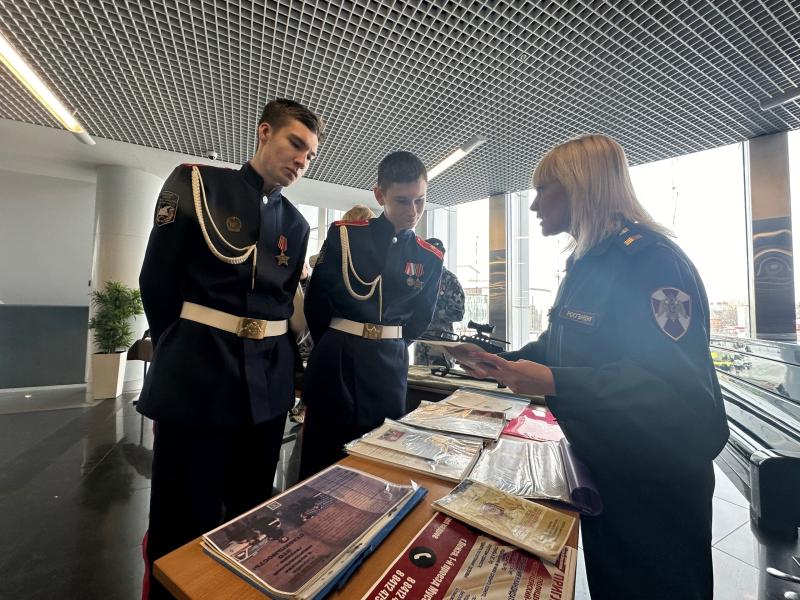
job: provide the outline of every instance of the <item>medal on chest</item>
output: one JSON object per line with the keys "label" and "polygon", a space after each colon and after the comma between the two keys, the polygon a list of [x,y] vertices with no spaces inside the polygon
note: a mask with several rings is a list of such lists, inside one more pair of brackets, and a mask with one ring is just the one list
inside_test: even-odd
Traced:
{"label": "medal on chest", "polygon": [[287,239],[284,235],[280,235],[279,239],[277,244],[281,254],[275,255],[278,266],[288,267],[290,257],[285,254],[288,247],[288,243]]}
{"label": "medal on chest", "polygon": [[417,289],[421,288],[423,285],[421,278],[424,272],[424,268],[422,264],[418,263],[407,262],[404,271],[407,276],[406,282],[409,287],[413,287]]}

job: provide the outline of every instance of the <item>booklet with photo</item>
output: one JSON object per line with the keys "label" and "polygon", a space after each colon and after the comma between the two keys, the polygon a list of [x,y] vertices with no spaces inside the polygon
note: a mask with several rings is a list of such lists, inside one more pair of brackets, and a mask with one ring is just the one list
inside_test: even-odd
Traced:
{"label": "booklet with photo", "polygon": [[353,570],[385,537],[424,495],[425,490],[415,485],[398,485],[350,468],[335,465],[201,537],[204,551],[272,598],[303,600],[321,598]]}
{"label": "booklet with photo", "polygon": [[576,549],[565,546],[552,565],[522,550],[486,535],[442,513],[437,513],[398,556],[362,600],[468,600],[473,599],[496,600],[557,600],[573,597],[577,557]]}
{"label": "booklet with photo", "polygon": [[563,549],[576,522],[576,517],[555,510],[538,503],[532,502],[471,480],[464,480],[450,494],[432,503],[433,508],[482,531],[550,561],[555,561],[559,554]]}
{"label": "booklet with photo", "polygon": [[458,438],[430,431],[415,429],[401,423],[387,419],[383,425],[344,446],[347,452],[373,461],[396,466],[409,470],[431,475],[445,480],[457,482],[462,480],[470,470],[479,456],[483,446],[482,442],[477,440]]}
{"label": "booklet with photo", "polygon": [[530,400],[526,398],[503,393],[492,393],[467,387],[460,388],[441,401],[457,407],[499,412],[503,412],[506,420],[511,420],[520,415],[530,405]]}
{"label": "booklet with photo", "polygon": [[602,503],[599,493],[587,467],[575,456],[565,437],[557,442],[542,442],[502,437],[493,447],[485,449],[469,474],[469,478],[511,494],[525,498],[555,500],[572,505],[584,515],[598,515],[602,510]]}
{"label": "booklet with photo", "polygon": [[[447,453],[454,444],[460,441],[437,433],[414,428],[387,418],[382,425],[360,438],[364,442],[426,459],[433,460]],[[472,442],[474,447],[478,442]]]}
{"label": "booklet with photo", "polygon": [[488,411],[476,409],[463,408],[445,403],[422,403],[418,408],[401,418],[400,421],[409,425],[443,432],[466,435],[491,440],[497,440],[506,424],[504,412]]}

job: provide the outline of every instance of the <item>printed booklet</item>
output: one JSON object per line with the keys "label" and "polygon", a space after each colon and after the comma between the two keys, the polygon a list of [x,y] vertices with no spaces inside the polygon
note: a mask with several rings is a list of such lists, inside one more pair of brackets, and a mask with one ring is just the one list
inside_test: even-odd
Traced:
{"label": "printed booklet", "polygon": [[341,584],[425,494],[425,489],[415,485],[398,485],[350,468],[334,465],[203,536],[202,545],[205,552],[272,598],[306,600],[322,598],[336,586]]}

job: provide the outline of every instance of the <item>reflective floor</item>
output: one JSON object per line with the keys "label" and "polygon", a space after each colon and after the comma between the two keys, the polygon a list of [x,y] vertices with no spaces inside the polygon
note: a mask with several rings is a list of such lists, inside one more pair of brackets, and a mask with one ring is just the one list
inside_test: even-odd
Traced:
{"label": "reflective floor", "polygon": [[[152,424],[138,415],[131,403],[136,394],[99,402],[87,402],[84,388],[0,392],[0,598],[31,599],[72,598],[84,600],[139,599],[142,576],[141,541],[146,528],[149,497]],[[714,530],[715,598],[743,600],[759,598],[782,598],[785,590],[800,592],[800,586],[779,583],[763,574],[763,566],[770,564],[769,548],[760,544],[750,529],[747,501],[718,469],[714,508]],[[296,479],[297,455],[293,434],[298,426],[289,423],[276,485],[281,489]],[[576,600],[590,599],[580,557]]]}

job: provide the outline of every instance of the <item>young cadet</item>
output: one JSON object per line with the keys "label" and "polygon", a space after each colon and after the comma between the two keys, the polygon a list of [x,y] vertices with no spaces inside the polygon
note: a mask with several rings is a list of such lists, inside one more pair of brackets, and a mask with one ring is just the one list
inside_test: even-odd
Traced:
{"label": "young cadet", "polygon": [[[309,237],[309,225],[294,206],[281,194],[281,189],[299,180],[315,156],[324,127],[321,118],[292,100],[274,100],[265,106],[257,128],[258,146],[252,158],[239,171],[208,166],[183,165],[173,170],[158,198],[154,223],[140,277],[142,297],[156,352],[137,409],[156,422],[149,527],[145,548],[149,567],[158,558],[271,496],[287,411],[293,403],[296,344],[287,327]],[[144,596],[150,583],[150,598],[171,596],[147,573]]]}
{"label": "young cadet", "polygon": [[331,225],[311,278],[305,304],[305,315],[315,345],[305,374],[303,396],[308,408],[304,423],[300,475],[304,479],[343,457],[343,444],[377,427],[386,418],[398,418],[405,413],[408,360],[407,344],[426,329],[433,315],[442,267],[442,253],[414,234],[413,230],[423,213],[426,201],[427,173],[421,161],[410,152],[393,152],[380,162],[374,194],[384,211],[378,218],[359,221],[338,221]]}

